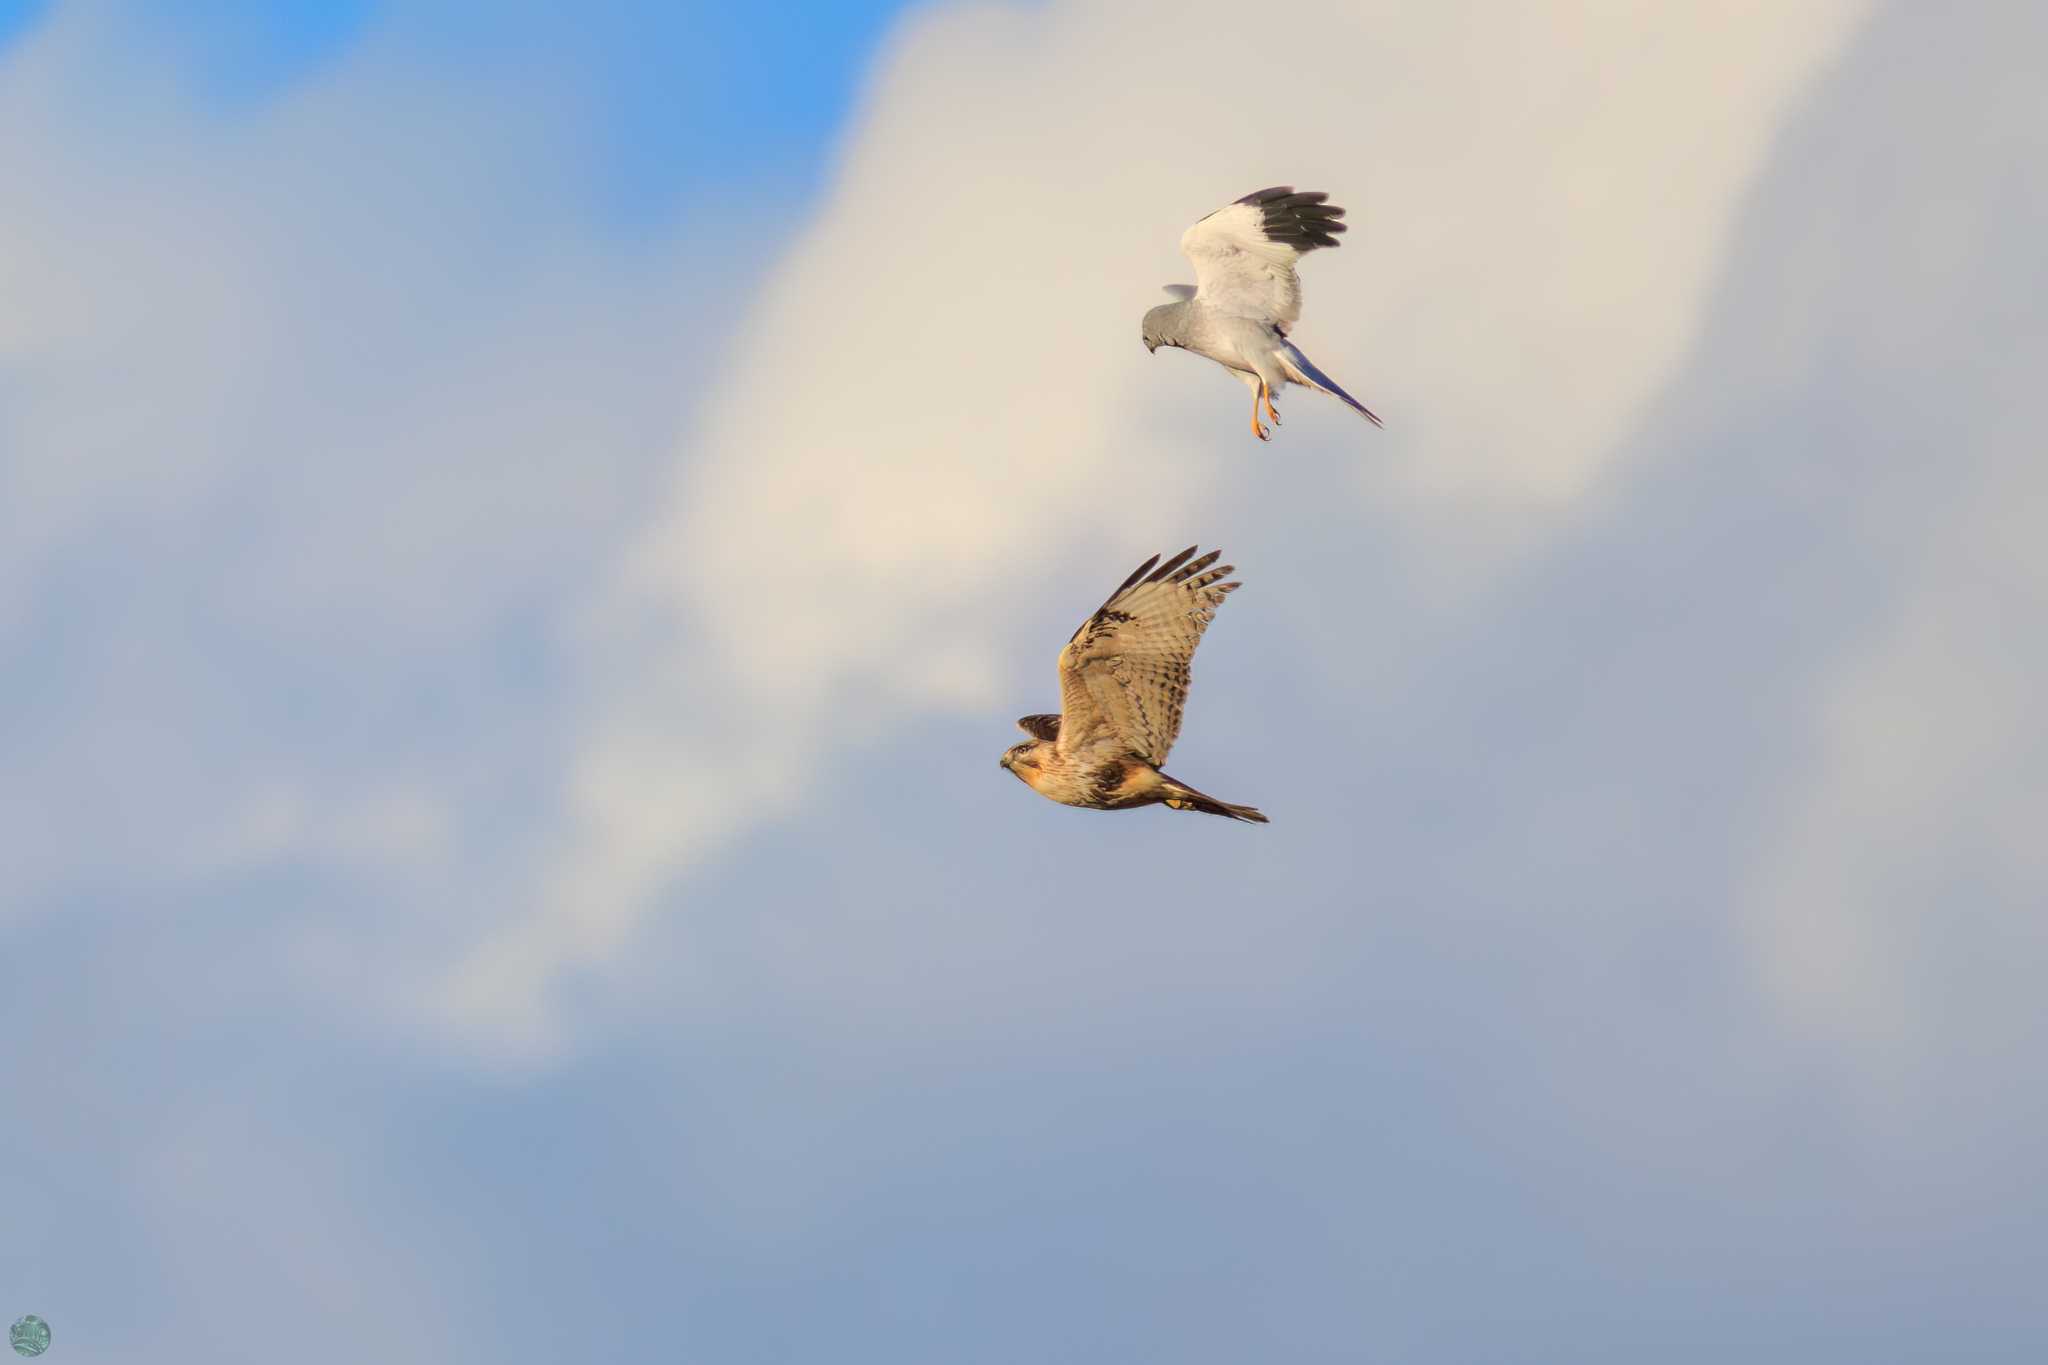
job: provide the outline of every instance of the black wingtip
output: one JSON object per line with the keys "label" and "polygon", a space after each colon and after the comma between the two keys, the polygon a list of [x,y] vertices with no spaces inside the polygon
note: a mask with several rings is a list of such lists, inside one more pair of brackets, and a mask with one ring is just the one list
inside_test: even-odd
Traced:
{"label": "black wingtip", "polygon": [[1319,191],[1295,192],[1292,186],[1274,186],[1243,197],[1237,203],[1259,207],[1262,212],[1262,232],[1269,240],[1286,244],[1302,252],[1339,245],[1336,235],[1347,230],[1347,225],[1339,221],[1345,214],[1344,208],[1328,204],[1328,193]]}

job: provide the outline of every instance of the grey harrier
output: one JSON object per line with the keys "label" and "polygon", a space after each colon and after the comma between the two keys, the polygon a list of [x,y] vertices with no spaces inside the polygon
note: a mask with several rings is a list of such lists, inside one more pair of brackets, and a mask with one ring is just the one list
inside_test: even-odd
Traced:
{"label": "grey harrier", "polygon": [[1272,395],[1289,382],[1333,395],[1378,426],[1381,420],[1320,370],[1288,339],[1289,328],[1301,315],[1301,291],[1294,264],[1306,252],[1339,244],[1334,234],[1346,231],[1342,208],[1327,204],[1325,192],[1295,193],[1289,186],[1260,190],[1206,216],[1185,233],[1179,246],[1195,267],[1197,284],[1166,286],[1177,302],[1152,307],[1143,318],[1142,338],[1149,352],[1164,346],[1187,348],[1224,366],[1253,389],[1252,431],[1261,441],[1271,437],[1261,422],[1260,404],[1275,426],[1280,421]]}
{"label": "grey harrier", "polygon": [[1219,602],[1240,583],[1222,582],[1233,566],[1212,567],[1220,552],[1197,557],[1192,546],[1161,564],[1157,555],[1143,563],[1073,635],[1058,657],[1063,713],[1025,716],[1017,724],[1034,739],[1009,748],[999,763],[1046,798],[1075,807],[1115,810],[1158,804],[1259,823],[1268,819],[1255,808],[1218,801],[1160,771],[1180,726],[1193,653]]}

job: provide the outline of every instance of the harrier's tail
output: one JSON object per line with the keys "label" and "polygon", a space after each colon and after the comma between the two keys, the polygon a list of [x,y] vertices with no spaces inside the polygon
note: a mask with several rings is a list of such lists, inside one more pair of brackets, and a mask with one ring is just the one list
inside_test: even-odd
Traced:
{"label": "harrier's tail", "polygon": [[1319,369],[1291,342],[1281,341],[1279,354],[1282,365],[1291,380],[1316,389],[1337,398],[1358,412],[1377,426],[1384,426],[1380,419]]}
{"label": "harrier's tail", "polygon": [[1270,823],[1267,817],[1254,807],[1221,802],[1196,790],[1162,772],[1159,776],[1167,785],[1166,805],[1175,810],[1192,810],[1253,823]]}

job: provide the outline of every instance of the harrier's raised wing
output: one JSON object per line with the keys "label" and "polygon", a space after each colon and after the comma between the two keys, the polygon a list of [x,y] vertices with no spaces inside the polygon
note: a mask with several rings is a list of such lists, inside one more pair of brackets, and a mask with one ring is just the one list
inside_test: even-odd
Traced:
{"label": "harrier's raised wing", "polygon": [[1258,191],[1204,217],[1184,234],[1180,248],[1197,269],[1196,301],[1216,312],[1270,323],[1283,333],[1301,316],[1301,289],[1294,265],[1302,255],[1317,248],[1338,246],[1336,235],[1345,231],[1342,208],[1327,204],[1326,192],[1295,192],[1289,185]]}

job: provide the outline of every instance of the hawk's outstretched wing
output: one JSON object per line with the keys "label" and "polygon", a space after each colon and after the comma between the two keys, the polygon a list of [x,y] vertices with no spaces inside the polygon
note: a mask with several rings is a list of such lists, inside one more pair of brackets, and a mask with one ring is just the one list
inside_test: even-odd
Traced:
{"label": "hawk's outstretched wing", "polygon": [[1021,730],[1042,741],[1052,741],[1057,740],[1060,728],[1061,717],[1057,715],[1035,714],[1019,718],[1017,724]]}
{"label": "hawk's outstretched wing", "polygon": [[1141,565],[1075,633],[1059,657],[1063,711],[1057,736],[1062,753],[1074,753],[1112,738],[1121,749],[1157,767],[1163,764],[1180,727],[1193,653],[1219,602],[1240,583],[1222,582],[1233,566],[1212,567],[1220,551],[1197,558],[1192,546],[1162,564],[1156,555]]}
{"label": "hawk's outstretched wing", "polygon": [[1292,187],[1281,186],[1255,192],[1203,218],[1183,235],[1180,249],[1195,265],[1197,277],[1196,297],[1200,303],[1225,315],[1250,318],[1275,325],[1284,333],[1301,315],[1301,293],[1294,263],[1309,250],[1339,245],[1335,235],[1346,230],[1342,208],[1326,204],[1326,192],[1294,192]]}

